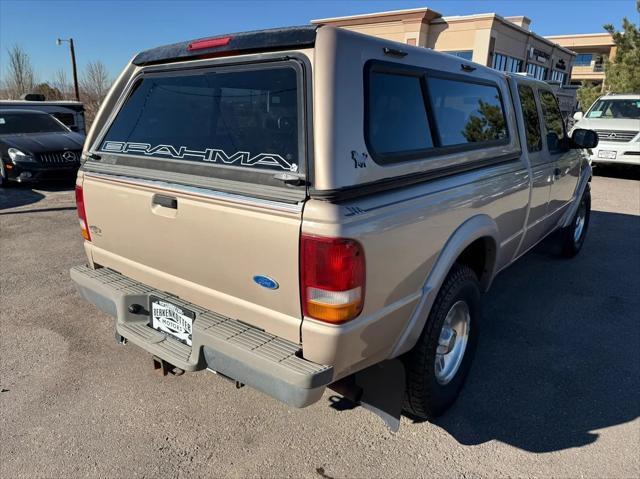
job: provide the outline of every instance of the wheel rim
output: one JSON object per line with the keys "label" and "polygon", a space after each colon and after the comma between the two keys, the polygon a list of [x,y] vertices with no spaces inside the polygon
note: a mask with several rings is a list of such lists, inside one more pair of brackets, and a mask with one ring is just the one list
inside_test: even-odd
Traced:
{"label": "wheel rim", "polygon": [[471,320],[468,306],[465,301],[460,300],[455,303],[448,312],[442,327],[439,338],[435,361],[435,375],[438,382],[443,385],[449,383],[457,373],[462,362],[468,342]]}
{"label": "wheel rim", "polygon": [[586,220],[586,201],[582,198],[576,217],[574,228],[574,242],[578,244],[580,240],[583,233]]}

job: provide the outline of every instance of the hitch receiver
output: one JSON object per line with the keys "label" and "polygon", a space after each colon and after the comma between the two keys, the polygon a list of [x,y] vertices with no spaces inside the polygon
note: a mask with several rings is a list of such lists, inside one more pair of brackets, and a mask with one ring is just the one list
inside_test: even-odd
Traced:
{"label": "hitch receiver", "polygon": [[152,356],[154,370],[160,371],[163,376],[170,374],[174,376],[179,376],[183,375],[185,371],[179,368],[156,356]]}

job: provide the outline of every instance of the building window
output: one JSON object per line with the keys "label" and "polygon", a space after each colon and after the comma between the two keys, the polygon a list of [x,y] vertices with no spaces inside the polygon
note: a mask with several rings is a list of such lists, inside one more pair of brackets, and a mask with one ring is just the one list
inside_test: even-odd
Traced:
{"label": "building window", "polygon": [[551,80],[553,81],[557,81],[561,83],[561,84],[565,84],[567,76],[566,73],[560,71],[554,70],[552,71]]}
{"label": "building window", "polygon": [[599,55],[597,56],[596,56],[594,60],[595,60],[593,68],[594,73],[595,72],[603,72],[604,70],[604,57],[600,55]]}
{"label": "building window", "polygon": [[511,72],[516,73],[521,71],[523,61],[517,58],[495,53],[497,54],[494,54],[492,68],[497,70]]}
{"label": "building window", "polygon": [[528,64],[527,65],[527,70],[526,70],[528,74],[539,80],[546,80],[547,68],[537,65],[530,63]]}
{"label": "building window", "polygon": [[471,61],[473,56],[473,51],[471,50],[465,50],[461,51],[447,51],[443,52],[446,53]]}
{"label": "building window", "polygon": [[578,54],[576,57],[574,62],[574,66],[590,66],[593,58],[593,54]]}

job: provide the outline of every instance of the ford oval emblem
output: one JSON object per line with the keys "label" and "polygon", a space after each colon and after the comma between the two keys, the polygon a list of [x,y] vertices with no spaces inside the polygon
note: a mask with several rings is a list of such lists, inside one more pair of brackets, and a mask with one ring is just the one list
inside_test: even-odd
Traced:
{"label": "ford oval emblem", "polygon": [[253,281],[257,284],[265,288],[274,290],[279,288],[279,284],[273,279],[269,277],[260,275],[257,275],[253,277]]}

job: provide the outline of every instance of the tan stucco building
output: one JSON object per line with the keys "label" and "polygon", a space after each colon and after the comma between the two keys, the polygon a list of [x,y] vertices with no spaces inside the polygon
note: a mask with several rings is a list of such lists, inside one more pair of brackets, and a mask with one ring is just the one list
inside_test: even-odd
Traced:
{"label": "tan stucco building", "polygon": [[526,72],[542,80],[555,80],[564,84],[568,83],[575,53],[568,49],[532,32],[530,28],[531,20],[525,16],[511,17],[502,17],[494,13],[460,16],[443,16],[439,13],[428,8],[413,9],[315,20],[311,23],[338,26],[363,33],[413,45],[426,47],[456,55],[503,71]]}
{"label": "tan stucco building", "polygon": [[597,84],[601,84],[604,80],[605,75],[604,70],[604,63],[606,58],[613,60],[616,52],[616,48],[612,36],[608,33],[597,33],[594,34],[558,35],[545,37],[549,40],[573,51],[577,53],[573,69],[571,75],[571,84],[578,84],[585,81]]}

